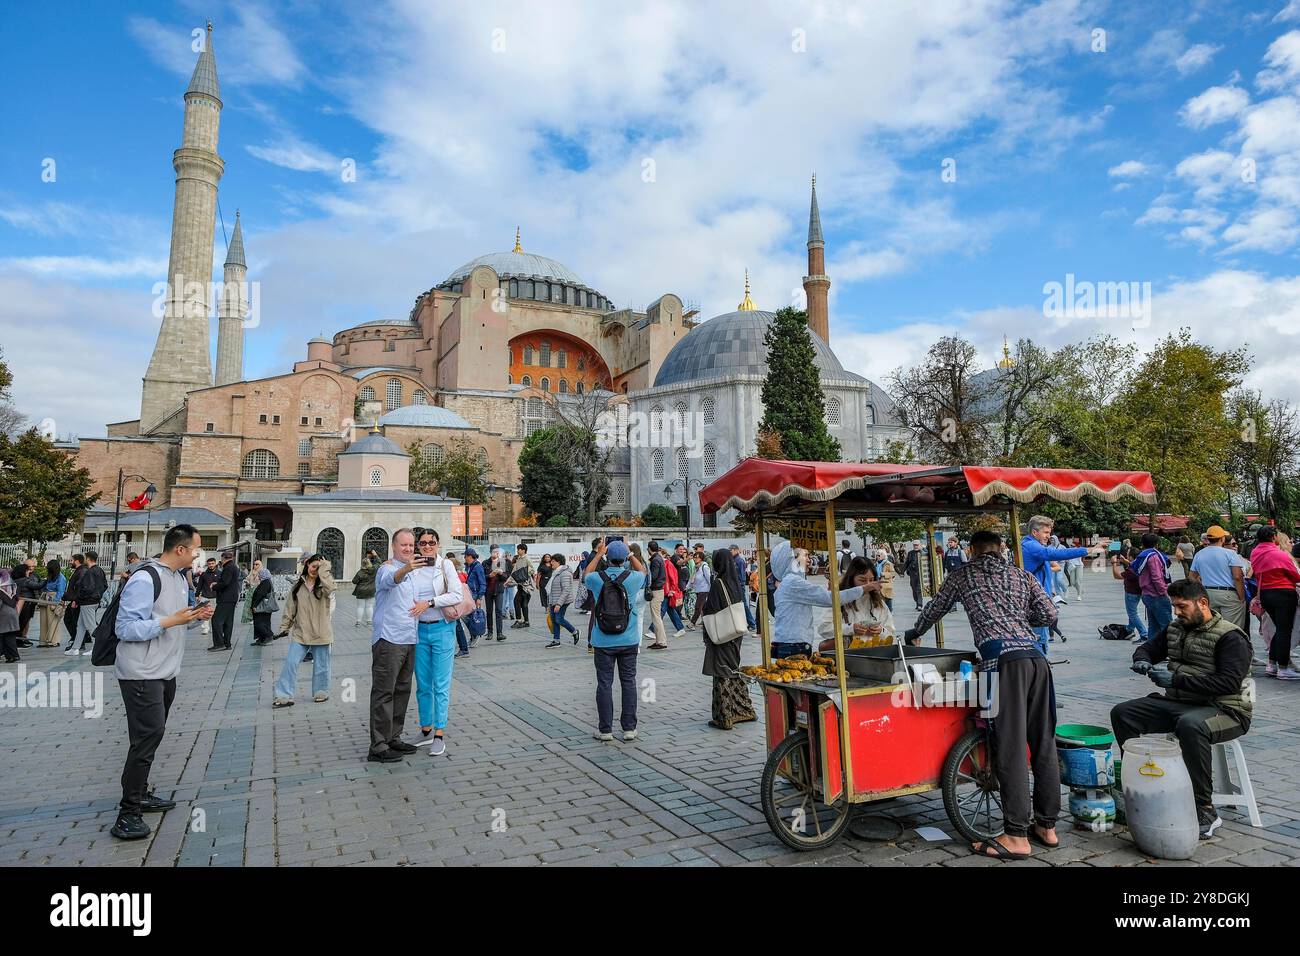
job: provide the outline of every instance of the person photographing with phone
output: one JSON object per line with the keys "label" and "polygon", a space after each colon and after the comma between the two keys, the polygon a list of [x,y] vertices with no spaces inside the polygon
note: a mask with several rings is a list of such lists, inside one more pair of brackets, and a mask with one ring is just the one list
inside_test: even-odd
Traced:
{"label": "person photographing with phone", "polygon": [[402,528],[393,533],[391,545],[393,556],[378,567],[375,580],[376,591],[371,645],[372,659],[372,685],[370,699],[370,745],[367,760],[374,762],[395,762],[418,749],[401,739],[410,696],[418,634],[417,586],[416,573],[427,566],[426,559],[416,553],[416,538],[413,529]]}
{"label": "person photographing with phone", "polygon": [[409,612],[418,622],[414,664],[417,700],[422,735],[419,743],[430,743],[430,755],[437,756],[446,753],[444,734],[448,718],[450,691],[456,646],[456,622],[446,619],[442,609],[459,604],[463,597],[462,582],[451,561],[440,553],[440,538],[434,529],[425,529],[418,534],[416,559],[419,563],[411,573],[415,580],[415,601]]}

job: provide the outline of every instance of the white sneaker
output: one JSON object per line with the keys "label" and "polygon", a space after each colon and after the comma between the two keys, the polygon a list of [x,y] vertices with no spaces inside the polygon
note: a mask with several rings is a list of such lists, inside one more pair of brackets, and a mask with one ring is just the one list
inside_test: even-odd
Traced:
{"label": "white sneaker", "polygon": [[75,657],[80,656],[81,652],[78,648],[73,647],[63,652],[64,656]]}
{"label": "white sneaker", "polygon": [[1274,676],[1281,680],[1300,680],[1300,671],[1297,671],[1292,665],[1284,668],[1279,669]]}
{"label": "white sneaker", "polygon": [[445,754],[447,749],[444,737],[439,736],[432,738],[429,752],[430,756],[439,756]]}
{"label": "white sneaker", "polygon": [[1276,677],[1278,673],[1278,665],[1274,662],[1268,662],[1265,672],[1266,676]]}
{"label": "white sneaker", "polygon": [[680,629],[675,632],[673,636],[677,638],[684,636],[686,630]]}
{"label": "white sneaker", "polygon": [[623,733],[623,740],[627,741],[631,741],[637,739],[637,732],[634,728],[633,730],[628,730]]}
{"label": "white sneaker", "polygon": [[593,734],[594,739],[602,741],[612,741],[614,738],[612,733],[595,731]]}

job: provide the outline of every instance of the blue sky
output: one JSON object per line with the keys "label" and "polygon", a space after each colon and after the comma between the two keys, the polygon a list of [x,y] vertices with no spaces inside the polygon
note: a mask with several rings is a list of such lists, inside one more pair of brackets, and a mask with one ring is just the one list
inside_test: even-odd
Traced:
{"label": "blue sky", "polygon": [[[417,296],[474,255],[510,248],[518,224],[525,249],[558,259],[621,305],[642,306],[670,290],[711,316],[736,307],[747,267],[760,308],[787,305],[804,272],[809,174],[816,169],[832,287],[832,344],[847,367],[877,379],[920,356],[938,334],[962,331],[992,363],[1006,334],[1055,346],[1106,331],[1144,346],[1181,325],[1220,349],[1245,344],[1257,355],[1249,385],[1300,400],[1300,373],[1293,368],[1300,206],[1300,4],[1043,2],[891,3],[378,3],[181,3],[25,5],[8,11],[0,74],[0,334],[20,407],[33,418],[54,417],[61,431],[102,435],[102,423],[133,417],[156,328],[151,289],[165,272],[183,91],[196,57],[190,36],[210,15],[222,92],[220,203],[228,232],[241,208],[251,279],[260,283],[261,324],[247,334],[246,374],[275,374],[304,354],[306,338],[374,318],[404,316]],[[1150,281],[1155,297],[1149,326],[1086,317],[1044,318],[1043,285],[1069,275],[1096,282]],[[355,183],[339,176],[344,160],[356,162]],[[940,177],[945,159],[956,160],[956,181]],[[41,180],[46,159],[55,161],[55,181]],[[218,225],[215,276],[225,254]],[[87,372],[102,387],[83,392]]]}

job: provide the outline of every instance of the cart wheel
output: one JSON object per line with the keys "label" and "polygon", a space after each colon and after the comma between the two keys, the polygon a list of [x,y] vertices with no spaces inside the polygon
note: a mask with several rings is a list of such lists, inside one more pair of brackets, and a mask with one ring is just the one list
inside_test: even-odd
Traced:
{"label": "cart wheel", "polygon": [[[785,738],[770,754],[762,774],[761,793],[763,811],[773,833],[786,845],[796,850],[812,850],[829,846],[844,833],[850,820],[852,806],[842,799],[832,806],[823,803],[816,792],[808,762],[808,736],[806,731],[800,731]],[[786,764],[786,773],[779,773],[782,764]]]}
{"label": "cart wheel", "polygon": [[942,770],[941,786],[944,805],[950,820],[963,837],[972,842],[989,840],[1003,833],[1004,828],[999,787],[993,765],[992,740],[987,730],[977,729],[966,732],[949,751]]}

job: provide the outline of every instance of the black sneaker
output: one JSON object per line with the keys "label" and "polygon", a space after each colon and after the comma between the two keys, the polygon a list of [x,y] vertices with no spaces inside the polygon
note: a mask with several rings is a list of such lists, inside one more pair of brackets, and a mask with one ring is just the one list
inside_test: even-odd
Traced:
{"label": "black sneaker", "polygon": [[1198,808],[1198,821],[1200,829],[1200,839],[1205,840],[1212,838],[1215,832],[1223,823],[1215,808],[1211,806]]}
{"label": "black sneaker", "polygon": [[110,834],[117,838],[125,840],[133,840],[145,838],[151,833],[151,829],[138,814],[120,814],[116,822],[110,830]]}
{"label": "black sneaker", "polygon": [[222,651],[230,649],[223,645],[219,645],[215,646],[212,646],[207,649],[210,652],[217,652]]}
{"label": "black sneaker", "polygon": [[395,750],[391,748],[380,753],[369,753],[367,759],[370,762],[398,762],[402,760],[403,756]]}
{"label": "black sneaker", "polygon": [[408,754],[416,752],[418,748],[401,740],[389,741],[389,749],[395,751],[400,754]]}
{"label": "black sneaker", "polygon": [[560,642],[557,640],[553,640],[544,646],[547,648],[557,647],[561,646]]}
{"label": "black sneaker", "polygon": [[507,640],[507,636],[501,633],[496,639],[496,641],[501,642]]}
{"label": "black sneaker", "polygon": [[175,808],[176,804],[174,800],[160,798],[156,796],[154,792],[150,791],[140,800],[141,811],[146,813],[159,812],[163,812]]}

